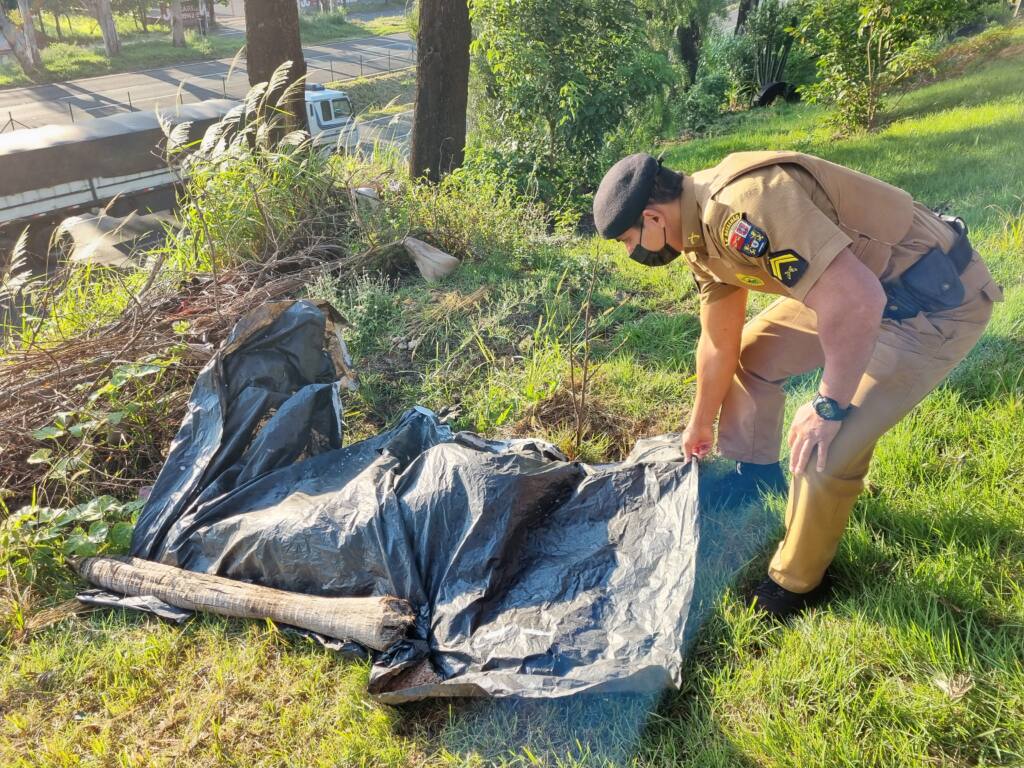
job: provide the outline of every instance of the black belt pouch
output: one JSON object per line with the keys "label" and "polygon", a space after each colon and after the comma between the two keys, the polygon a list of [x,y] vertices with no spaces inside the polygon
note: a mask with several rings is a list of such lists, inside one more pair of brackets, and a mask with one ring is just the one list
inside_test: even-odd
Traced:
{"label": "black belt pouch", "polygon": [[933,248],[902,274],[899,280],[903,292],[909,296],[922,312],[934,312],[951,309],[959,306],[964,302],[965,290],[959,272],[949,255],[938,248]]}

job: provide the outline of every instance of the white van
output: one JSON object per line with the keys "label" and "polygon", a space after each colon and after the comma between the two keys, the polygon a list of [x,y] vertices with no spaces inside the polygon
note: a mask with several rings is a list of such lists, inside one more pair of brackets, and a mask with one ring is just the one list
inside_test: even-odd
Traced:
{"label": "white van", "polygon": [[359,147],[359,130],[356,123],[352,103],[345,92],[326,88],[320,84],[307,84],[305,96],[310,133],[315,147],[352,154]]}

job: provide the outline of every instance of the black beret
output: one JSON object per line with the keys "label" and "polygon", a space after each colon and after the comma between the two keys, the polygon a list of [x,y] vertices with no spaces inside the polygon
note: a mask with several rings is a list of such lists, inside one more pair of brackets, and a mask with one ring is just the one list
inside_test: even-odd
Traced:
{"label": "black beret", "polygon": [[593,210],[595,225],[598,232],[604,239],[614,239],[622,234],[636,223],[651,197],[660,163],[647,153],[638,153],[626,157],[617,162],[604,176],[594,197]]}

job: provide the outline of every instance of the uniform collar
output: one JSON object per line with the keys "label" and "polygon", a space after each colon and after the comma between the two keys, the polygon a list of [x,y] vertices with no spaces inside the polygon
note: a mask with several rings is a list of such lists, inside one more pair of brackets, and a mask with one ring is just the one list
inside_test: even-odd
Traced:
{"label": "uniform collar", "polygon": [[680,203],[682,238],[684,245],[684,250],[693,250],[706,251],[706,246],[704,240],[700,212],[695,192],[694,180],[692,176],[686,175],[683,182],[683,189],[680,198]]}

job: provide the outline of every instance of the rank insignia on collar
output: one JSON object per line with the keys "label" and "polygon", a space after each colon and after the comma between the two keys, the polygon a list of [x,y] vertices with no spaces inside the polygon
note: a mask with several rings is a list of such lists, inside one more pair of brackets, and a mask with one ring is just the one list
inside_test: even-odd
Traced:
{"label": "rank insignia on collar", "polygon": [[[745,255],[752,258],[759,258],[764,254],[769,245],[769,240],[766,232],[748,221],[743,215],[734,220],[727,233],[727,245]],[[726,221],[733,221],[735,214]]]}
{"label": "rank insignia on collar", "polygon": [[807,270],[808,262],[793,250],[784,250],[772,253],[766,260],[769,272],[780,282],[789,287],[795,285]]}

